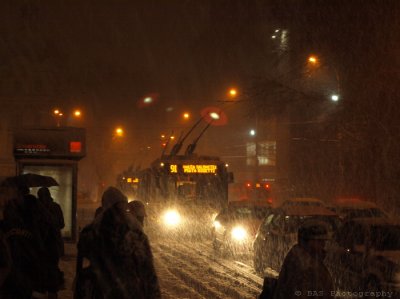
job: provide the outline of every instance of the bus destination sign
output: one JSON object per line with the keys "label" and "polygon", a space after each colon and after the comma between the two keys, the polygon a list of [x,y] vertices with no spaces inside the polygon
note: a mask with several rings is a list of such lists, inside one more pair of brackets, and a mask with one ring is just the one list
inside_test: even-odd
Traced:
{"label": "bus destination sign", "polygon": [[217,165],[213,164],[184,164],[180,165],[174,164],[170,164],[169,169],[170,173],[183,173],[190,174],[188,173],[208,174],[215,174],[217,171]]}

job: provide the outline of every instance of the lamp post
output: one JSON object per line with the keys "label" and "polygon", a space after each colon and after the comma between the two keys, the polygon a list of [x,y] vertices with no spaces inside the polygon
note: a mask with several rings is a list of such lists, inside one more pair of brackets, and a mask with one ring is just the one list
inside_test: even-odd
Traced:
{"label": "lamp post", "polygon": [[[307,64],[310,70],[320,70],[319,76],[320,75],[321,84],[323,83],[331,85],[334,80],[334,85],[333,92],[329,94],[329,100],[333,103],[337,103],[342,99],[341,90],[341,78],[339,72],[337,68],[334,64],[327,62],[327,60],[319,57],[315,55],[310,55],[307,60]],[[336,142],[337,146],[336,148],[337,152],[338,174],[338,189],[341,191],[344,185],[344,166],[342,150],[342,141],[340,129],[337,129],[335,136],[332,140]],[[324,79],[326,80],[324,83]]]}
{"label": "lamp post", "polygon": [[114,136],[118,138],[120,138],[124,136],[124,131],[122,127],[116,127],[114,131]]}
{"label": "lamp post", "polygon": [[56,108],[56,109],[53,110],[53,114],[55,118],[56,122],[56,126],[59,127],[61,126],[61,122],[63,115],[63,114],[60,110]]}
{"label": "lamp post", "polygon": [[236,98],[236,97],[238,94],[238,92],[236,88],[230,88],[228,92],[229,97],[232,98]]}
{"label": "lamp post", "polygon": [[[59,127],[62,125],[63,117],[64,119],[64,114],[61,109],[58,108],[54,108],[52,113],[54,117],[56,122],[56,126]],[[73,112],[67,115],[69,115],[69,119],[66,120],[68,121],[66,122],[71,123],[75,120],[83,119],[82,118],[83,114],[81,110],[80,109],[76,109],[72,111]]]}
{"label": "lamp post", "polygon": [[314,70],[321,70],[321,68],[326,67],[334,73],[335,79],[336,90],[329,96],[331,101],[334,102],[338,102],[340,99],[341,90],[339,73],[335,66],[330,64],[324,63],[323,62],[319,57],[313,54],[312,54],[308,56],[307,60],[307,64],[309,71]]}
{"label": "lamp post", "polygon": [[73,116],[76,118],[81,118],[82,117],[82,113],[81,110],[77,109],[76,108],[73,112]]}

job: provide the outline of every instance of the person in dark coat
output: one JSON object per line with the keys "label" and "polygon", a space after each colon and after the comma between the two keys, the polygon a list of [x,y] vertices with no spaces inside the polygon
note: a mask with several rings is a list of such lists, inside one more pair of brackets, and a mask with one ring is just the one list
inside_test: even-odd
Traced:
{"label": "person in dark coat", "polygon": [[[161,298],[157,275],[153,263],[153,257],[147,237],[143,232],[139,223],[131,220],[127,212],[127,198],[121,191],[114,187],[110,187],[103,193],[102,200],[103,211],[95,218],[94,222],[82,230],[78,244],[78,258],[84,257],[90,261],[90,267],[95,279],[90,285],[95,288],[91,296],[98,298],[111,299],[115,298],[126,299],[156,299]],[[80,274],[77,272],[75,299],[85,298],[88,294],[79,278]]]}
{"label": "person in dark coat", "polygon": [[6,203],[4,211],[4,228],[5,234],[10,250],[12,261],[11,270],[5,281],[3,291],[3,298],[16,299],[30,299],[35,292],[44,293],[45,272],[42,267],[46,253],[44,245],[43,235],[43,229],[46,227],[41,220],[37,198],[29,193],[29,188],[25,186],[16,186],[15,192],[10,200]]}
{"label": "person in dark coat", "polygon": [[3,230],[3,223],[1,223],[0,226],[0,298],[5,298],[4,289],[4,284],[11,270],[12,261],[9,246],[4,233]]}
{"label": "person in dark coat", "polygon": [[53,197],[51,195],[50,190],[46,187],[41,187],[37,193],[38,198],[41,202],[47,209],[50,213],[51,219],[57,231],[57,239],[60,257],[64,255],[64,243],[61,232],[65,225],[63,213],[61,207],[58,203],[54,201]]}
{"label": "person in dark coat", "polygon": [[303,299],[313,297],[317,297],[323,299],[331,299],[334,291],[334,286],[332,278],[329,272],[323,263],[325,256],[325,244],[329,237],[328,230],[324,224],[310,221],[298,229],[298,243],[291,248],[284,260],[279,276],[276,288],[274,291],[274,299]]}
{"label": "person in dark coat", "polygon": [[48,188],[46,187],[40,187],[37,193],[41,212],[42,223],[46,226],[43,231],[44,235],[43,238],[47,253],[45,258],[47,271],[46,278],[46,290],[48,293],[48,298],[51,299],[57,298],[57,294],[64,281],[63,274],[59,267],[60,258],[64,255],[64,244],[61,232],[62,228],[65,226],[63,214],[60,205],[54,201]]}
{"label": "person in dark coat", "polygon": [[135,200],[128,203],[128,210],[131,215],[140,223],[143,228],[144,225],[144,221],[146,216],[147,217],[145,206],[142,201],[136,200]]}

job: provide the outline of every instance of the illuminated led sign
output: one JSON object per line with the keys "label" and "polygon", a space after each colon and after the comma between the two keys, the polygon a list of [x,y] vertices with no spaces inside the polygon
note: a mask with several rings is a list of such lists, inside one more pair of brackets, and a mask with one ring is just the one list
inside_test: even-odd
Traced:
{"label": "illuminated led sign", "polygon": [[14,149],[16,153],[31,154],[39,153],[43,153],[50,152],[50,150],[47,145],[43,144],[16,144]]}
{"label": "illuminated led sign", "polygon": [[180,172],[185,173],[193,173],[206,174],[210,173],[211,174],[215,174],[217,171],[217,166],[213,164],[185,164],[179,165],[179,171],[178,169],[178,165],[176,164],[171,164],[169,168],[170,173],[176,173]]}
{"label": "illuminated led sign", "polygon": [[82,143],[79,141],[70,141],[69,146],[70,152],[73,153],[80,153],[82,150]]}
{"label": "illuminated led sign", "polygon": [[135,177],[133,178],[129,177],[125,180],[129,183],[139,183],[139,179]]}
{"label": "illuminated led sign", "polygon": [[85,156],[86,152],[85,129],[72,127],[66,127],[52,128],[25,128],[17,129],[13,132],[14,142],[13,148],[15,158],[42,158],[49,159],[53,158],[60,159],[70,159],[79,160]]}

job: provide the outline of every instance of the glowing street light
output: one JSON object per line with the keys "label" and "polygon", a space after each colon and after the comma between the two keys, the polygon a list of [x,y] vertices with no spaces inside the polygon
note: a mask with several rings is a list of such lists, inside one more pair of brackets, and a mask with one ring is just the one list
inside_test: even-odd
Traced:
{"label": "glowing street light", "polygon": [[186,121],[187,120],[190,118],[190,114],[186,112],[184,114],[183,112],[183,117]]}
{"label": "glowing street light", "polygon": [[236,97],[238,93],[237,89],[233,88],[229,89],[229,93],[228,91],[230,97],[232,98]]}
{"label": "glowing street light", "polygon": [[153,102],[153,98],[151,97],[147,97],[143,99],[143,103],[146,104],[151,104]]}
{"label": "glowing street light", "polygon": [[56,123],[57,127],[60,127],[61,124],[61,120],[63,116],[63,113],[57,108],[53,110],[53,115],[54,115],[56,119]]}
{"label": "glowing street light", "polygon": [[331,96],[331,100],[335,102],[339,101],[340,97],[340,96],[336,94],[332,94]]}
{"label": "glowing street light", "polygon": [[220,119],[220,115],[216,112],[210,112],[209,115],[213,120],[219,120]]}
{"label": "glowing street light", "polygon": [[308,62],[313,65],[317,65],[318,64],[318,60],[317,56],[313,55],[310,55],[308,58]]}
{"label": "glowing street light", "polygon": [[73,114],[76,118],[80,118],[82,116],[82,112],[78,109],[74,110]]}
{"label": "glowing street light", "polygon": [[339,73],[335,66],[335,65],[330,64],[326,64],[324,60],[322,65],[319,58],[315,55],[310,55],[308,58],[308,65],[309,71],[313,71],[319,69],[321,65],[322,67],[323,65],[324,69],[329,69],[333,71],[335,76],[336,84],[336,90],[337,94],[334,94],[330,95],[330,99],[335,102],[339,101],[340,99],[340,95],[339,95],[341,91],[340,82],[340,78]]}
{"label": "glowing street light", "polygon": [[115,130],[115,135],[118,137],[123,137],[124,133],[124,131],[121,127],[117,127]]}
{"label": "glowing street light", "polygon": [[252,128],[249,132],[249,133],[251,136],[255,136],[256,135],[256,131],[253,129]]}

